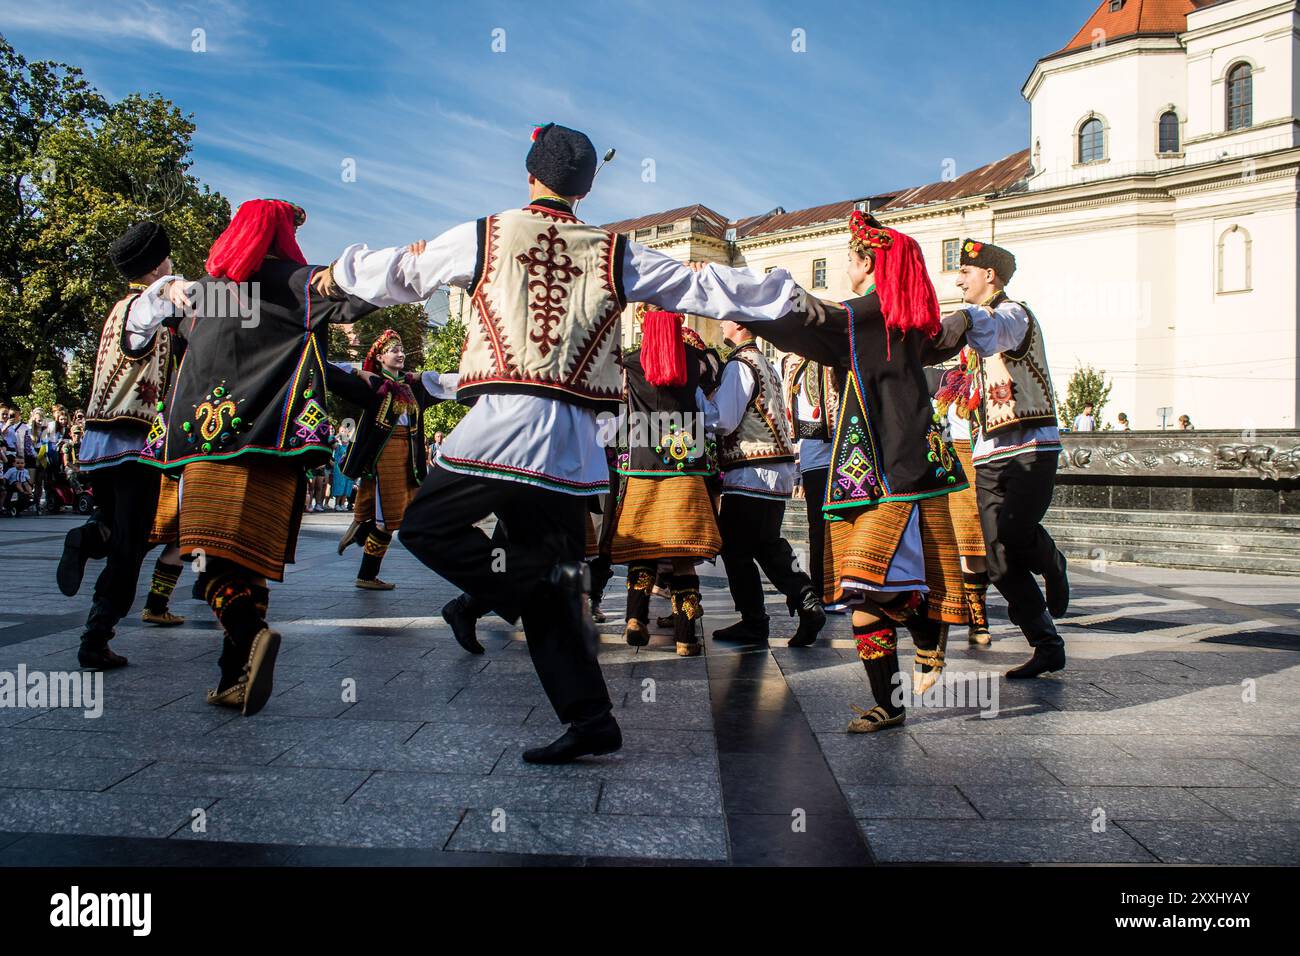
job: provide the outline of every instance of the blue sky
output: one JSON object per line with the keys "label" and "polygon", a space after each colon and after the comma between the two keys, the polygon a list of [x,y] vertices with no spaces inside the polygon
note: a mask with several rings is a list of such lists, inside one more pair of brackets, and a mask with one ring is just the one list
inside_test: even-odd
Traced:
{"label": "blue sky", "polygon": [[[1018,92],[1037,58],[1063,46],[1097,6],[1090,0],[1012,0],[827,3],[715,2],[464,3],[248,2],[237,0],[77,2],[0,0],[0,30],[27,59],[56,59],[78,65],[107,96],[159,91],[196,118],[195,174],[236,202],[258,196],[290,198],[306,206],[311,220],[299,236],[309,260],[326,262],[349,240],[380,246],[431,236],[456,223],[520,203],[526,195],[523,162],[533,124],[551,120],[588,131],[599,150],[619,149],[579,212],[586,221],[604,222],[700,202],[732,217],[807,206],[938,180],[947,157],[963,172],[1028,145],[1028,107]],[[206,53],[192,52],[194,29],[205,30]],[[806,53],[791,50],[795,29],[804,30]],[[343,181],[343,162],[355,160],[356,181]],[[644,181],[645,159],[654,160],[654,181]]]}

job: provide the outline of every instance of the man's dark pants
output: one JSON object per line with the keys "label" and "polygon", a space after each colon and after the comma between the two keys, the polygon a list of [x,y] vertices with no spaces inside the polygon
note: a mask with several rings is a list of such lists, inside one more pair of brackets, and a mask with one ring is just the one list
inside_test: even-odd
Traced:
{"label": "man's dark pants", "polygon": [[786,501],[724,492],[719,515],[723,559],[730,591],[737,609],[745,619],[755,620],[767,617],[759,568],[787,599],[787,605],[793,610],[806,590],[812,587],[811,579],[798,566],[792,549],[781,533]]}
{"label": "man's dark pants", "polygon": [[110,534],[106,546],[106,562],[96,581],[92,606],[87,621],[87,630],[107,637],[119,621],[129,613],[134,600],[143,559],[150,549],[149,534],[157,511],[161,474],[156,468],[135,461],[86,472],[93,492],[96,509],[95,520],[109,528]]}
{"label": "man's dark pants", "polygon": [[[530,653],[544,689],[560,720],[580,730],[602,722],[613,708],[597,657],[597,648],[569,618],[565,596],[545,580],[560,562],[581,562],[584,555],[587,500],[582,496],[565,494],[514,481],[462,475],[435,466],[406,512],[398,538],[421,562],[512,624],[521,617]],[[492,538],[474,525],[492,513],[509,528],[509,535]]]}
{"label": "man's dark pants", "polygon": [[976,487],[979,515],[986,546],[988,571],[991,582],[1008,602],[1009,616],[1013,623],[1022,624],[1040,616],[1047,605],[1034,574],[1049,576],[1060,572],[1064,559],[1054,541],[1041,523],[1051,503],[1057,469],[1058,454],[1052,452],[1021,455],[975,466]]}

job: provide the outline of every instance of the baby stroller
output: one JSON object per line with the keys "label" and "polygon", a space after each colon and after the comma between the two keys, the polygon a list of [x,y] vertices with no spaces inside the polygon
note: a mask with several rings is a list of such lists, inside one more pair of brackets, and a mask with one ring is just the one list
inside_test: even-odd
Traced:
{"label": "baby stroller", "polygon": [[70,495],[70,503],[79,515],[88,516],[94,511],[95,506],[93,493],[88,482],[83,479],[77,471],[66,471],[67,484]]}

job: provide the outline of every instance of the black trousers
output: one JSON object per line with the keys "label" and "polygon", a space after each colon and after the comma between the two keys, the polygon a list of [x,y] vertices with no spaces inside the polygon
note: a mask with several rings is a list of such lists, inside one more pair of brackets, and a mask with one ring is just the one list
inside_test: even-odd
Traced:
{"label": "black trousers", "polygon": [[979,465],[975,468],[977,500],[981,526],[985,540],[990,581],[1008,602],[1009,617],[1013,623],[1020,624],[1038,617],[1046,607],[1044,596],[1034,576],[1052,573],[1064,560],[1052,538],[1041,523],[1052,501],[1058,456],[1054,453],[1033,453]]}
{"label": "black trousers", "polygon": [[802,473],[809,532],[809,575],[814,587],[820,596],[823,590],[824,564],[825,523],[822,508],[829,472],[829,467],[806,471]]}
{"label": "black trousers", "polygon": [[97,521],[108,526],[110,531],[105,564],[95,583],[94,598],[87,622],[87,630],[106,636],[110,634],[117,623],[130,612],[134,600],[143,559],[150,549],[148,539],[158,504],[161,473],[152,467],[134,461],[86,473],[95,499]]}
{"label": "black trousers", "polygon": [[808,574],[800,570],[791,546],[780,534],[786,501],[730,493],[722,495],[719,519],[719,527],[722,539],[722,555],[733,602],[744,619],[767,618],[759,568],[785,597],[792,612],[802,596],[813,585]]}
{"label": "black trousers", "polygon": [[[480,607],[489,607],[512,624],[521,618],[531,656],[542,685],[560,720],[579,728],[598,722],[611,712],[612,704],[597,658],[597,650],[568,619],[564,597],[545,581],[552,568],[560,562],[581,562],[584,556],[586,499],[513,481],[465,476],[435,466],[407,510],[398,538],[420,561],[473,598]],[[491,538],[474,524],[493,513],[509,532]]]}

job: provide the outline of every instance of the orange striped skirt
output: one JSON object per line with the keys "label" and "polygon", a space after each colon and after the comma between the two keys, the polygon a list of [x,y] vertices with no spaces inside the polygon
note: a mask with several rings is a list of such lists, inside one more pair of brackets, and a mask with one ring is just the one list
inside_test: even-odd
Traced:
{"label": "orange striped skirt", "polygon": [[305,476],[301,462],[258,455],[246,455],[224,462],[198,461],[184,466],[180,497],[180,542],[183,553],[197,557],[201,553],[206,559],[219,558],[229,560],[263,577],[282,582],[286,563],[293,563],[305,492]]}
{"label": "orange striped skirt", "polygon": [[713,559],[721,551],[721,539],[716,518],[704,478],[700,476],[653,478],[628,476],[615,513],[610,559],[615,564],[679,557]]}
{"label": "orange striped skirt", "polygon": [[986,553],[984,540],[979,516],[975,483],[975,470],[972,460],[971,442],[959,440],[952,443],[969,483],[968,489],[948,495],[954,531],[960,555],[964,557],[984,558]]}
{"label": "orange striped skirt", "polygon": [[407,508],[418,490],[410,459],[409,426],[396,426],[385,445],[375,466],[375,474],[366,477],[360,482],[354,508],[354,521],[376,521],[390,532],[399,530]]}
{"label": "orange striped skirt", "polygon": [[177,541],[179,534],[179,480],[164,474],[160,479],[158,504],[148,538],[150,547],[161,545],[171,545]]}
{"label": "orange striped skirt", "polygon": [[856,583],[878,588],[885,586],[887,574],[910,520],[914,508],[919,510],[919,523],[925,567],[925,583],[929,590],[927,608],[929,617],[949,623],[966,623],[967,617],[960,560],[948,502],[954,496],[950,494],[914,502],[888,502],[854,512],[844,520],[826,522],[823,594],[827,603],[843,603],[848,596],[844,585]]}

